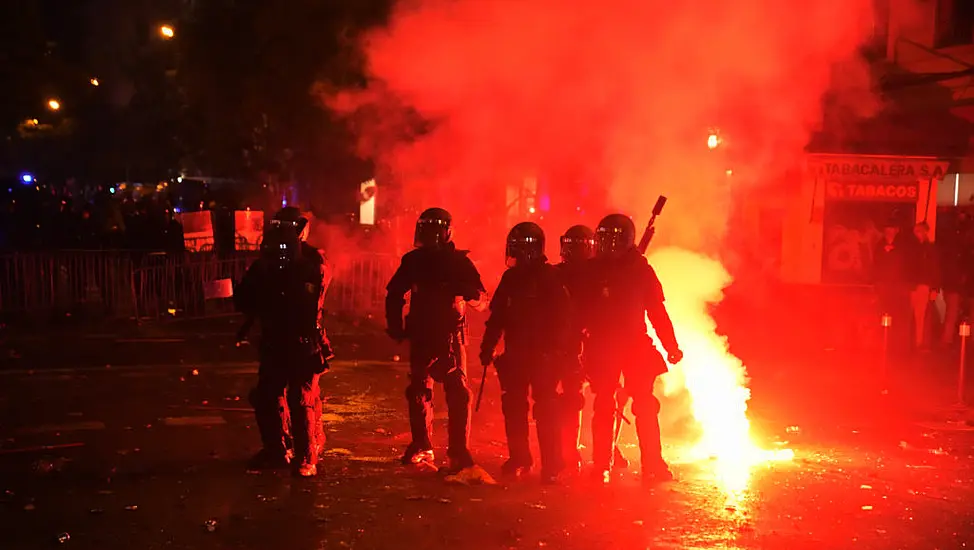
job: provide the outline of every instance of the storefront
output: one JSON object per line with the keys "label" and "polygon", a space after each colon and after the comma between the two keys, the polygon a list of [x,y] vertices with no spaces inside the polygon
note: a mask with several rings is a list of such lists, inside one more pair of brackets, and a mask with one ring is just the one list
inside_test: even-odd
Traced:
{"label": "storefront", "polygon": [[872,252],[880,239],[884,225],[893,220],[904,231],[909,231],[915,222],[926,221],[935,228],[937,186],[943,179],[949,163],[943,159],[915,157],[829,155],[808,155],[806,169],[802,178],[798,197],[788,202],[782,234],[782,281],[793,283],[869,285],[872,268]]}

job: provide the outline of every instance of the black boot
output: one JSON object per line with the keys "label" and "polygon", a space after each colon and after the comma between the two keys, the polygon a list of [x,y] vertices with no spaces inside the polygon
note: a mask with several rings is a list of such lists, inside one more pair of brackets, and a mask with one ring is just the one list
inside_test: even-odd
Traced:
{"label": "black boot", "polygon": [[248,463],[247,470],[275,470],[288,468],[291,456],[290,451],[286,451],[276,452],[265,449],[261,449],[252,457]]}

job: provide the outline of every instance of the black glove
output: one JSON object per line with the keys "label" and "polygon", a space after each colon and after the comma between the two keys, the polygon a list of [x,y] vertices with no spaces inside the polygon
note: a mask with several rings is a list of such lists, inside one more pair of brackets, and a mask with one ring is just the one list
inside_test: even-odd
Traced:
{"label": "black glove", "polygon": [[668,352],[667,361],[672,365],[676,365],[682,360],[683,356],[683,352],[678,348]]}
{"label": "black glove", "polygon": [[322,345],[321,352],[322,359],[326,362],[334,359],[335,355],[334,351],[329,342],[325,341]]}
{"label": "black glove", "polygon": [[494,354],[493,350],[481,350],[479,358],[482,365],[487,366],[491,365],[494,361]]}

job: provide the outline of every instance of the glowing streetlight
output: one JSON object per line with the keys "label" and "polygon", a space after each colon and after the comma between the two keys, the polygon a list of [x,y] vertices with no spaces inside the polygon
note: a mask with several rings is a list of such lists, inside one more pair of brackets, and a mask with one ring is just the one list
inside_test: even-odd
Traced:
{"label": "glowing streetlight", "polygon": [[59,100],[53,98],[48,100],[47,105],[49,109],[53,111],[56,111],[60,110],[61,106]]}
{"label": "glowing streetlight", "polygon": [[173,39],[175,32],[173,27],[169,25],[161,25],[159,28],[159,32],[161,36],[165,39]]}
{"label": "glowing streetlight", "polygon": [[100,85],[100,81],[96,78],[91,78],[90,80],[90,84],[95,87],[97,87]]}
{"label": "glowing streetlight", "polygon": [[717,148],[720,144],[721,140],[718,134],[714,132],[711,132],[707,140],[707,144],[708,148],[712,150]]}

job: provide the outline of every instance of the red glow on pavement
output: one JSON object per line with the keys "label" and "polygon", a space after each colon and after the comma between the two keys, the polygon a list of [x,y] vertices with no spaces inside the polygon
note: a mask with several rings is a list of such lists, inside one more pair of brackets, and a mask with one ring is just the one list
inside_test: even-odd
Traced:
{"label": "red glow on pavement", "polygon": [[[457,244],[501,269],[503,237],[513,220],[505,213],[509,188],[535,177],[552,202],[541,223],[549,235],[549,258],[557,258],[557,236],[573,223],[596,224],[601,216],[614,208],[632,215],[641,230],[659,193],[670,197],[649,256],[662,279],[686,359],[663,383],[667,395],[688,390],[687,411],[700,429],[699,454],[716,457],[728,492],[744,489],[751,464],[778,456],[764,452],[753,442],[746,413],[748,394],[745,366],[729,352],[708,310],[732,279],[721,261],[735,192],[778,181],[787,170],[800,166],[805,144],[822,119],[821,98],[827,90],[839,91],[841,103],[857,114],[868,114],[877,104],[869,91],[868,72],[856,53],[872,28],[870,0],[823,0],[809,4],[763,0],[668,2],[661,0],[616,0],[594,3],[583,0],[429,1],[401,2],[387,28],[370,34],[363,44],[373,84],[367,90],[328,97],[331,107],[348,115],[360,138],[361,152],[378,157],[381,170],[396,177],[414,206],[440,205],[454,212]],[[435,123],[421,131],[409,122],[406,106]],[[707,146],[714,127],[720,127],[720,147]],[[735,177],[727,178],[731,150]]]}

